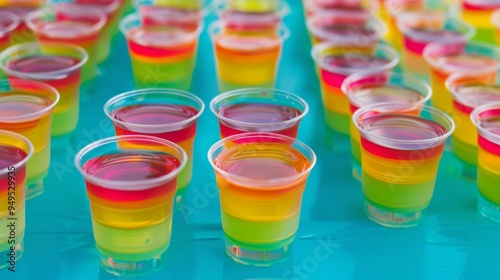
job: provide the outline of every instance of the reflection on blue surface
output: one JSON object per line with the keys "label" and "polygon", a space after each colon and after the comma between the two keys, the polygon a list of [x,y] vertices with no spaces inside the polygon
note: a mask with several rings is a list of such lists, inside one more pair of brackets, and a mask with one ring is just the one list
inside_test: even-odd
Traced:
{"label": "reflection on blue surface", "polygon": [[[173,234],[166,267],[158,273],[142,279],[342,279],[500,279],[500,226],[484,219],[475,211],[477,190],[474,183],[462,179],[456,174],[456,161],[448,151],[443,158],[434,197],[429,207],[425,210],[423,223],[415,228],[403,229],[387,229],[367,220],[363,212],[363,199],[360,183],[351,177],[350,150],[335,154],[326,148],[324,128],[319,124],[323,123],[319,89],[313,65],[309,55],[310,50],[299,0],[291,0],[292,14],[284,20],[294,33],[285,47],[277,88],[298,93],[311,105],[311,111],[300,127],[299,138],[313,148],[318,156],[318,164],[313,171],[304,195],[301,222],[289,259],[284,263],[268,268],[253,268],[234,263],[225,253],[215,178],[206,158],[206,151],[219,138],[216,118],[207,111],[200,119],[198,136],[196,142],[194,176],[183,206],[174,216]],[[4,269],[0,273],[0,279],[52,279],[56,280],[91,279],[127,279],[112,276],[100,270],[97,250],[93,239],[89,208],[83,180],[73,166],[73,157],[79,149],[93,141],[113,134],[113,129],[101,107],[112,96],[132,89],[132,78],[124,39],[118,36],[109,62],[103,68],[104,74],[95,81],[96,90],[82,104],[81,121],[71,144],[52,152],[52,164],[43,195],[27,203],[26,253],[17,264],[17,272],[11,273]],[[207,103],[217,94],[213,54],[208,35],[204,32],[201,38],[199,58],[192,91]],[[206,20],[214,21],[214,15]]]}

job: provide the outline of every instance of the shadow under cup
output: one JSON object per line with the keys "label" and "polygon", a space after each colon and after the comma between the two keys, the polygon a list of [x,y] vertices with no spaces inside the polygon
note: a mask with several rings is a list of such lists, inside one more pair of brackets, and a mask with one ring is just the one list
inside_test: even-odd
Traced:
{"label": "shadow under cup", "polygon": [[[15,267],[16,263],[22,256],[24,251],[25,219],[25,193],[26,171],[26,164],[33,153],[33,147],[29,140],[18,134],[8,131],[0,130],[0,226],[2,230],[0,232],[0,269],[7,267]],[[14,223],[14,227],[10,226]]]}
{"label": "shadow under cup", "polygon": [[247,133],[228,137],[215,143],[208,152],[208,158],[216,173],[216,182],[219,189],[221,206],[222,224],[225,235],[225,251],[236,262],[249,265],[260,266],[269,266],[285,260],[288,254],[299,224],[302,195],[306,185],[307,178],[316,161],[316,157],[313,151],[306,145],[299,141],[289,137],[277,134]]}
{"label": "shadow under cup", "polygon": [[417,107],[411,104],[403,103],[378,103],[360,108],[353,114],[353,121],[361,136],[362,176],[362,187],[366,202],[366,213],[368,218],[383,226],[392,227],[407,227],[416,226],[422,218],[421,211],[425,209],[430,202],[432,197],[437,173],[445,142],[454,130],[454,123],[448,115],[436,109],[429,107]]}
{"label": "shadow under cup", "polygon": [[27,167],[26,190],[26,199],[28,200],[40,195],[44,192],[44,187],[43,180],[47,176],[50,164],[51,144],[51,129],[53,110],[60,98],[59,94],[56,89],[48,85],[42,83],[25,80],[12,79],[0,81],[0,129],[6,130],[18,133],[29,139],[34,147],[33,155],[28,162]]}
{"label": "shadow under cup", "polygon": [[176,202],[181,202],[182,196],[192,180],[194,143],[197,129],[197,122],[204,110],[205,106],[202,100],[193,94],[183,91],[171,89],[159,89],[146,89],[127,92],[116,96],[109,100],[104,106],[104,112],[113,123],[115,128],[115,132],[117,136],[126,135],[146,135],[153,136],[174,142],[182,148],[187,154],[187,162],[186,166],[179,174],[177,182],[177,189]]}
{"label": "shadow under cup", "polygon": [[120,276],[142,276],[161,269],[165,263],[166,257],[165,253],[170,243],[172,224],[172,216],[177,176],[186,163],[186,155],[182,148],[172,142],[151,136],[120,136],[102,139],[83,148],[75,157],[75,165],[85,179],[90,206],[95,241],[100,254],[100,264],[109,273]]}
{"label": "shadow under cup", "polygon": [[79,114],[81,75],[81,68],[88,61],[88,56],[85,50],[75,45],[67,44],[31,43],[12,46],[0,54],[0,67],[7,72],[9,80],[14,79],[23,79],[42,82],[51,86],[59,92],[60,98],[54,109],[51,130],[52,142],[53,146],[61,147],[67,144],[70,136],[77,126]]}

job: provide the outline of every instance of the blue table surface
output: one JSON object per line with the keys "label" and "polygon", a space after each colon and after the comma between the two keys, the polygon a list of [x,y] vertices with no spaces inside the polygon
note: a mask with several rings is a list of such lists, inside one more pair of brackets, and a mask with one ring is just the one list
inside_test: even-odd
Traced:
{"label": "blue table surface", "polygon": [[[311,110],[301,125],[298,138],[312,147],[318,155],[318,163],[312,172],[304,194],[300,225],[290,256],[286,262],[267,268],[256,268],[237,264],[225,255],[218,194],[212,169],[207,161],[206,152],[219,137],[217,120],[208,109],[200,119],[196,141],[194,175],[189,190],[184,199],[185,207],[175,213],[171,246],[168,250],[168,263],[160,272],[140,279],[419,279],[500,279],[500,225],[491,223],[476,212],[476,184],[460,178],[456,171],[456,160],[450,152],[445,152],[440,167],[433,199],[424,213],[424,220],[419,226],[407,229],[391,229],[382,227],[368,220],[363,211],[364,201],[360,184],[351,175],[349,150],[335,154],[327,146],[318,81],[314,69],[300,0],[289,0],[293,12],[284,20],[292,31],[292,37],[286,42],[279,71],[277,87],[297,93],[310,104]],[[45,194],[27,202],[27,230],[25,238],[26,254],[17,262],[16,273],[0,270],[0,279],[121,279],[103,272],[99,265],[98,254],[93,237],[88,200],[85,191],[84,181],[73,165],[74,156],[80,148],[94,141],[115,134],[110,122],[104,115],[102,107],[106,100],[117,94],[134,89],[127,50],[123,37],[118,35],[113,45],[111,58],[103,68],[103,74],[95,79],[95,90],[90,98],[82,99],[80,121],[70,145],[58,150],[53,150],[50,172],[45,181]],[[206,31],[201,34],[198,64],[196,68],[192,91],[208,103],[217,93],[214,59],[210,40]],[[211,14],[206,20],[207,24],[217,18]]]}

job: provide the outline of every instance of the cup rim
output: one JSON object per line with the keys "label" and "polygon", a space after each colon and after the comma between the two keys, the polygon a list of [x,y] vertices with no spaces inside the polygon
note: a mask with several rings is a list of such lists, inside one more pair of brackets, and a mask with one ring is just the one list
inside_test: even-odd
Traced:
{"label": "cup rim", "polygon": [[2,27],[0,31],[2,33],[1,36],[5,36],[7,34],[11,32],[18,27],[21,22],[21,18],[16,14],[12,12],[4,10],[0,10],[0,16],[6,17],[7,18],[11,20],[12,22],[5,27]]}
{"label": "cup rim", "polygon": [[[82,47],[73,44],[61,43],[45,43],[41,44],[37,42],[32,42],[30,43],[18,44],[10,47],[0,53],[0,68],[8,74],[10,74],[16,77],[21,77],[29,79],[55,80],[60,79],[67,76],[67,74],[81,68],[89,59],[88,54]],[[74,65],[61,70],[43,72],[33,73],[25,73],[20,71],[14,70],[7,68],[6,61],[5,61],[8,57],[17,52],[22,51],[37,52],[41,50],[40,46],[56,46],[59,48],[71,49],[78,52],[82,57],[78,63]]]}
{"label": "cup rim", "polygon": [[[400,9],[397,9],[396,6],[391,4],[397,3],[401,0],[385,0],[384,5],[384,7],[390,15],[390,16],[394,17],[406,11],[404,8]],[[426,7],[425,6],[425,0],[412,0],[414,1],[409,1],[407,2],[414,3],[420,3],[422,4],[420,8],[418,9]]]}
{"label": "cup rim", "polygon": [[[452,84],[461,79],[465,78],[476,79],[477,81],[481,81],[482,76],[477,74],[464,72],[458,72],[450,75],[445,81],[445,86],[452,96],[452,100],[459,102],[459,103],[468,107],[474,108],[481,105],[478,105],[470,104],[469,99],[462,97],[460,93],[457,90],[457,85]],[[498,86],[497,82],[494,82],[486,84],[486,86]],[[500,100],[500,94],[499,96],[499,102]]]}
{"label": "cup rim", "polygon": [[[26,165],[29,160],[32,156],[34,152],[34,147],[31,141],[21,134],[6,130],[4,130],[0,129],[0,135],[6,135],[9,137],[14,138],[20,140],[25,143],[28,147],[27,155],[25,158],[18,162],[13,165],[16,169],[20,168],[21,166]],[[0,173],[4,173],[4,172],[8,171],[8,166],[7,168],[1,169],[0,168]]]}
{"label": "cup rim", "polygon": [[[396,18],[396,23],[397,27],[404,35],[412,38],[413,40],[426,43],[430,43],[436,40],[427,34],[423,34],[415,31],[410,27],[407,27],[402,21],[406,20],[410,16],[414,15],[421,14],[426,17],[429,16],[433,16],[427,12],[432,12],[432,10],[427,11],[423,10],[416,11],[409,11],[400,13]],[[476,33],[476,29],[470,24],[460,19],[454,18],[447,18],[445,10],[442,13],[444,26],[447,23],[451,24],[455,27],[450,30],[458,30],[462,28],[466,31],[465,32],[455,35],[451,38],[448,39],[452,40],[459,39],[468,40],[472,38]],[[447,30],[444,27],[439,30]]]}
{"label": "cup rim", "polygon": [[[420,106],[426,104],[426,102],[430,100],[433,94],[431,86],[417,77],[413,75],[405,73],[395,73],[373,72],[362,72],[349,75],[343,82],[341,86],[342,91],[349,99],[351,104],[354,91],[348,88],[350,84],[373,76],[377,76],[384,75],[388,77],[388,82],[393,77],[399,77],[403,81],[411,83],[423,88],[427,93],[423,94],[424,98],[414,103],[408,103],[416,106]],[[384,102],[376,102],[379,103],[386,103]]]}
{"label": "cup rim", "polygon": [[379,50],[386,54],[388,54],[393,57],[388,63],[374,67],[373,69],[363,70],[358,69],[354,70],[349,70],[348,68],[329,65],[320,60],[320,53],[325,50],[332,47],[338,46],[340,47],[345,46],[349,46],[349,44],[345,44],[345,42],[333,42],[325,41],[317,44],[312,48],[311,55],[314,61],[319,67],[324,69],[330,72],[348,74],[367,72],[374,72],[385,71],[393,68],[400,62],[400,58],[396,50],[392,46],[382,44],[378,44],[375,48],[375,50]]}
{"label": "cup rim", "polygon": [[[219,140],[210,147],[207,154],[208,160],[210,164],[214,169],[217,172],[225,177],[232,178],[243,181],[249,180],[250,178],[242,176],[234,175],[222,169],[215,164],[213,156],[218,149],[223,147],[228,142],[250,138],[251,139],[260,138],[275,139],[281,141],[285,141],[290,144],[296,144],[311,155],[310,166],[298,174],[284,178],[269,180],[253,180],[258,187],[254,186],[247,186],[240,184],[238,185],[242,188],[254,190],[257,189],[264,191],[275,191],[281,189],[286,189],[288,188],[287,184],[308,175],[316,164],[317,160],[317,156],[313,149],[303,142],[297,139],[284,135],[273,133],[250,132],[248,133],[243,133],[230,136]],[[267,188],[261,188],[259,187],[266,184]],[[248,143],[244,143],[242,144],[235,144],[238,145],[244,145]],[[299,151],[301,154],[305,154],[303,152]]]}
{"label": "cup rim", "polygon": [[[500,48],[494,45],[473,40],[466,40],[458,38],[453,39],[449,38],[451,39],[440,40],[427,44],[423,50],[422,55],[427,63],[433,68],[437,68],[443,71],[450,72],[457,72],[451,70],[449,66],[443,65],[438,65],[438,59],[433,58],[432,53],[435,49],[439,48],[443,48],[448,45],[455,44],[464,44],[464,48],[468,45],[479,47],[484,49],[488,49],[494,53],[496,57],[494,59],[497,63],[495,66],[485,67],[482,69],[474,69],[475,73],[486,73],[494,71],[498,71],[500,68]],[[467,72],[466,70],[462,72]]]}
{"label": "cup rim", "polygon": [[34,10],[27,14],[25,20],[26,24],[32,31],[37,32],[39,31],[38,25],[34,23],[34,19],[42,17],[47,13],[52,14],[57,14],[56,8],[61,7],[66,7],[67,9],[71,9],[78,12],[80,14],[88,14],[99,17],[99,20],[91,26],[89,26],[90,31],[85,32],[89,34],[93,33],[97,33],[103,28],[107,21],[107,16],[105,12],[101,8],[94,7],[87,5],[71,3],[57,3],[46,7],[42,7]]}
{"label": "cup rim", "polygon": [[[285,17],[291,13],[291,8],[287,2],[282,0],[277,0],[278,2],[278,11],[254,12],[242,11],[238,10],[234,10],[234,11],[246,13],[250,13],[256,15],[258,15],[263,14],[261,15],[272,14],[276,15],[281,19]],[[215,12],[219,18],[222,18],[222,14],[226,11],[232,11],[227,8],[228,5],[227,0],[213,0],[211,3],[212,8]]]}
{"label": "cup rim", "polygon": [[[126,16],[121,19],[119,24],[119,28],[121,32],[125,37],[126,38],[128,38],[129,34],[128,34],[132,28],[127,28],[126,26],[127,24],[131,24],[133,22],[138,22],[139,24],[138,26],[134,26],[134,28],[141,27],[142,27],[142,19],[141,15],[137,12],[136,12]],[[200,35],[204,28],[204,25],[202,21],[200,21],[196,29],[192,31],[187,31],[185,35],[184,33],[184,37],[188,40],[194,40]],[[183,29],[181,28],[179,27],[179,29]]]}
{"label": "cup rim", "polygon": [[[80,150],[76,155],[74,159],[74,164],[76,168],[85,179],[97,184],[102,187],[107,189],[137,191],[150,189],[155,187],[159,184],[170,180],[177,176],[186,165],[188,160],[186,152],[178,145],[171,141],[153,136],[145,135],[128,135],[124,136],[114,136],[101,139],[89,144]],[[133,181],[123,181],[104,179],[91,175],[84,171],[82,167],[85,163],[81,162],[84,156],[96,148],[120,141],[135,141],[146,141],[150,143],[162,144],[162,145],[170,147],[174,149],[181,154],[182,159],[178,159],[181,163],[179,167],[171,172],[162,176],[156,178]],[[146,151],[151,151],[139,148],[133,150],[137,151],[143,150]],[[116,186],[112,183],[118,183],[120,186]],[[143,187],[145,186],[153,186],[151,187]]]}
{"label": "cup rim", "polygon": [[[51,95],[55,97],[53,101],[52,100],[50,105],[36,112],[20,115],[22,116],[6,117],[0,117],[1,120],[9,122],[13,122],[20,121],[28,119],[37,118],[35,117],[41,116],[50,111],[56,106],[60,99],[60,95],[58,91],[53,87],[45,83],[35,81],[18,79],[0,80],[0,85],[26,84],[30,84],[39,88],[46,90],[51,93]],[[0,97],[2,94],[0,91]]]}
{"label": "cup rim", "polygon": [[[161,8],[167,8],[178,9],[178,8],[166,6],[167,5],[160,5],[153,0],[133,0],[133,4],[132,2],[133,7],[137,10],[142,6],[155,6]],[[201,19],[209,15],[210,15],[213,10],[212,3],[212,1],[203,1],[201,9],[182,9],[180,10],[189,11],[199,11],[201,15]]]}
{"label": "cup rim", "polygon": [[333,11],[337,12],[341,12],[347,14],[345,15],[350,14],[363,13],[372,14],[379,9],[380,4],[379,1],[375,1],[371,0],[367,2],[371,4],[370,5],[369,8],[365,10],[355,11],[350,10],[334,9],[324,9],[320,6],[316,5],[315,0],[306,0],[308,1],[303,1],[304,3],[304,9],[308,12],[312,13],[313,14],[327,14]]}
{"label": "cup rim", "polygon": [[500,1],[496,0],[496,1],[494,0],[494,3],[491,3],[491,0],[463,0],[463,3],[468,5],[477,6],[483,7],[487,9],[493,9],[497,8],[500,4]]}
{"label": "cup rim", "polygon": [[495,134],[483,128],[482,126],[478,125],[478,118],[480,114],[493,109],[500,109],[500,101],[497,101],[485,104],[484,104],[477,107],[472,111],[470,115],[470,119],[474,125],[477,129],[479,134],[484,136],[488,140],[493,142],[498,145],[500,145],[500,135]]}
{"label": "cup rim", "polygon": [[[215,41],[217,35],[220,34],[221,30],[225,27],[224,21],[219,19],[210,23],[208,27],[208,34],[212,41]],[[287,25],[283,24],[285,23],[280,23],[278,26],[278,37],[282,44],[283,43],[287,40],[288,40],[291,35],[291,32]]]}
{"label": "cup rim", "polygon": [[[371,34],[365,35],[354,36],[350,35],[335,35],[338,36],[340,40],[348,40],[350,39],[367,37],[371,41],[377,41],[384,36],[387,32],[388,28],[386,24],[379,18],[373,15],[368,16],[361,14],[355,14],[347,16],[350,18],[355,18],[361,20],[366,19],[365,26],[372,24],[375,28],[375,32]],[[314,14],[308,17],[306,21],[306,26],[309,31],[315,36],[324,40],[331,40],[331,33],[323,30],[315,25],[316,22],[322,19],[337,15],[341,17],[341,13],[334,12],[328,17],[322,14]],[[370,44],[368,42],[366,45]]]}
{"label": "cup rim", "polygon": [[217,103],[227,99],[228,98],[251,93],[264,92],[271,92],[280,96],[289,98],[297,102],[304,107],[304,109],[299,116],[297,116],[292,119],[284,121],[278,122],[285,127],[290,127],[301,120],[306,116],[309,111],[309,104],[302,98],[296,94],[283,90],[267,88],[245,88],[243,89],[239,89],[226,92],[218,95],[212,99],[209,105],[212,113],[217,117],[219,121],[235,125],[248,126],[255,128],[264,128],[269,126],[269,124],[256,123],[250,122],[239,121],[231,119],[220,114],[216,108]]}
{"label": "cup rim", "polygon": [[74,4],[82,5],[99,8],[100,9],[104,11],[106,15],[115,13],[120,7],[122,0],[112,0],[114,1],[110,3],[105,5],[101,5],[93,3],[84,3],[74,2]]}
{"label": "cup rim", "polygon": [[[356,128],[360,133],[361,135],[365,134],[370,136],[370,138],[376,139],[381,142],[388,142],[405,145],[406,144],[415,144],[422,145],[436,143],[440,142],[445,140],[452,135],[456,127],[454,122],[452,118],[447,114],[442,111],[437,109],[430,106],[419,106],[411,104],[398,102],[382,102],[361,107],[354,113],[352,117],[352,121]],[[375,110],[378,108],[391,107],[395,108],[402,109],[410,111],[410,110],[418,108],[421,112],[429,112],[438,115],[444,119],[451,126],[445,133],[439,136],[427,139],[413,140],[408,140],[394,139],[386,137],[374,135],[368,131],[361,127],[357,121],[361,114],[365,113],[371,110]],[[383,112],[380,114],[390,114],[390,112]]]}
{"label": "cup rim", "polygon": [[[104,104],[103,109],[106,116],[114,123],[124,127],[136,129],[140,128],[157,129],[162,129],[162,132],[166,132],[163,130],[168,128],[168,132],[172,131],[176,131],[190,124],[198,119],[203,113],[205,109],[205,105],[202,99],[191,93],[185,91],[173,89],[157,88],[150,88],[146,89],[134,90],[119,94],[111,98]],[[196,102],[199,106],[198,113],[186,120],[174,123],[164,124],[137,124],[125,122],[117,119],[111,115],[109,108],[115,103],[124,99],[139,96],[150,95],[152,94],[158,94],[166,96],[173,96],[184,97]]]}

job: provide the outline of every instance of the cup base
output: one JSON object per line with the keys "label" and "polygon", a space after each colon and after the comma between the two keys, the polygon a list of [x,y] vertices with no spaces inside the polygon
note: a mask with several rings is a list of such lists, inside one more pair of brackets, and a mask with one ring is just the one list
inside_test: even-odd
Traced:
{"label": "cup base", "polygon": [[397,228],[404,228],[417,226],[422,219],[422,215],[421,211],[403,213],[395,212],[390,212],[386,210],[379,208],[368,202],[366,202],[365,207],[365,212],[368,218],[373,221],[381,225],[386,227]]}
{"label": "cup base", "polygon": [[22,240],[15,245],[14,255],[12,255],[12,251],[10,249],[0,252],[0,270],[7,267],[15,267],[17,263],[17,262],[22,256],[24,252],[24,241]]}
{"label": "cup base", "polygon": [[166,262],[166,252],[152,258],[147,259],[138,261],[121,260],[107,256],[100,252],[100,263],[104,270],[109,273],[113,275],[124,277],[140,277],[145,276],[158,271],[162,269]]}
{"label": "cup base", "polygon": [[286,245],[282,248],[266,251],[258,251],[246,249],[234,244],[226,238],[225,242],[226,254],[230,257],[236,262],[241,264],[260,267],[266,267],[271,266],[275,264],[280,263],[286,260],[289,254],[291,248],[290,245]]}
{"label": "cup base", "polygon": [[493,203],[480,194],[479,193],[478,198],[477,208],[480,214],[486,218],[496,223],[500,223],[500,205],[493,204]]}
{"label": "cup base", "polygon": [[30,200],[34,198],[43,194],[44,192],[44,185],[43,180],[40,180],[36,182],[28,185],[27,184],[26,191],[26,200]]}

